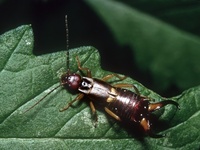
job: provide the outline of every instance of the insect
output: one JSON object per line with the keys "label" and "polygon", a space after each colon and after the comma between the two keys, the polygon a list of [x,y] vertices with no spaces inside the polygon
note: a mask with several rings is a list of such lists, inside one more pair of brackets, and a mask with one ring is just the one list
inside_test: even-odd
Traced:
{"label": "insect", "polygon": [[[82,76],[79,74],[70,72],[69,61],[68,38],[67,39],[67,72],[62,75],[60,80],[61,84],[53,89],[46,95],[35,104],[26,111],[28,111],[40,102],[53,91],[62,85],[66,89],[77,91],[78,93],[77,97],[73,100],[68,103],[64,108],[60,109],[60,111],[67,110],[73,103],[82,99],[86,96],[89,100],[90,107],[92,112],[95,117],[95,121],[96,123],[98,118],[97,116],[96,109],[94,103],[101,104],[106,113],[115,119],[119,121],[125,121],[127,120],[131,122],[139,124],[147,134],[153,137],[158,136],[152,132],[151,126],[151,121],[150,116],[153,111],[158,110],[163,107],[169,104],[175,105],[178,109],[179,106],[177,102],[170,100],[165,100],[160,102],[154,103],[150,103],[150,98],[143,96],[141,96],[137,88],[133,84],[120,83],[112,85],[107,82],[107,81],[115,77],[122,81],[127,77],[123,76],[123,77],[116,74],[109,74],[101,79],[93,78],[90,69],[86,67],[82,67],[78,55],[76,58],[78,68],[81,72],[85,72],[87,76]],[[67,38],[68,36],[67,17],[66,15],[66,26]],[[133,92],[125,88],[133,88],[135,92]]]}

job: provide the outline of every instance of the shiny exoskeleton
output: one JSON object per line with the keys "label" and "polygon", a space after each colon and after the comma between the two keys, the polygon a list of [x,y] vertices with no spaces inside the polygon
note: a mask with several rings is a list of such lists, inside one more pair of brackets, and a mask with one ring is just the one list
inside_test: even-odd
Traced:
{"label": "shiny exoskeleton", "polygon": [[[61,76],[61,84],[57,86],[51,90],[42,98],[32,106],[23,112],[26,112],[33,108],[55,90],[61,86],[65,87],[68,90],[73,90],[79,92],[76,98],[67,104],[66,106],[59,111],[63,111],[67,109],[75,102],[82,99],[85,95],[90,101],[90,107],[92,111],[95,116],[95,122],[97,122],[97,116],[95,107],[93,103],[96,102],[101,103],[107,113],[112,117],[119,121],[129,121],[134,123],[138,123],[144,130],[147,134],[153,137],[159,137],[152,133],[151,126],[151,122],[150,115],[152,112],[161,108],[168,104],[175,105],[178,109],[178,103],[171,100],[167,100],[156,103],[149,103],[150,98],[143,96],[141,96],[138,90],[134,85],[121,83],[112,85],[106,82],[111,78],[115,77],[123,81],[127,77],[122,77],[116,74],[110,74],[106,76],[101,79],[92,78],[91,71],[87,68],[82,67],[78,57],[76,57],[77,64],[80,71],[85,71],[88,77],[82,77],[76,73],[71,73],[69,67],[69,62],[68,39],[68,34],[67,15],[65,19],[66,23],[67,49],[67,72]],[[136,91],[134,92],[123,88],[132,88]]]}
{"label": "shiny exoskeleton", "polygon": [[[106,76],[101,79],[92,78],[91,71],[87,68],[82,68],[80,62],[77,56],[76,58],[79,70],[86,71],[88,77],[81,77],[79,74],[73,73],[70,73],[69,69],[67,73],[62,75],[61,80],[61,85],[68,89],[74,90],[79,92],[78,96],[67,105],[67,106],[59,111],[63,111],[69,108],[75,101],[80,100],[85,96],[90,99],[90,106],[93,113],[96,117],[96,122],[97,120],[96,110],[93,103],[96,102],[101,103],[108,114],[119,121],[129,120],[130,122],[139,123],[146,133],[151,136],[155,136],[154,135],[151,130],[151,121],[149,116],[152,112],[161,108],[168,104],[174,105],[178,108],[178,103],[174,101],[170,100],[166,100],[156,103],[149,103],[150,98],[140,95],[139,92],[135,86],[131,84],[125,84],[121,83],[112,85],[106,82],[108,80],[114,77],[116,77],[121,80],[125,79],[127,77],[122,77],[116,74],[110,74]],[[136,91],[134,92],[123,88],[132,88]]]}

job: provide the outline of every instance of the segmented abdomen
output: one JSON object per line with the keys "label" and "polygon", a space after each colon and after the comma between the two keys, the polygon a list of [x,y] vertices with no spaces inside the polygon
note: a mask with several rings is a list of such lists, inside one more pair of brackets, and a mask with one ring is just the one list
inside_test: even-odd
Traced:
{"label": "segmented abdomen", "polygon": [[117,88],[116,89],[116,90],[118,94],[115,100],[109,103],[107,107],[118,116],[123,120],[125,119],[130,121],[139,122],[144,116],[148,115],[148,104],[149,102],[142,97],[131,91],[123,89]]}

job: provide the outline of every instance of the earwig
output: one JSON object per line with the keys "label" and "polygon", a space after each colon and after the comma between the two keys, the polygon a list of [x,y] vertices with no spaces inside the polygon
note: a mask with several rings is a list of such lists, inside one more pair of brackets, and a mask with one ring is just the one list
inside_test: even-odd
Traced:
{"label": "earwig", "polygon": [[[67,49],[66,57],[67,67],[67,72],[62,75],[60,80],[61,84],[53,89],[35,104],[31,107],[25,111],[25,112],[31,109],[56,89],[62,86],[67,90],[73,90],[79,92],[76,98],[68,103],[64,108],[60,109],[61,112],[67,110],[73,103],[82,99],[86,96],[89,100],[90,107],[92,112],[95,117],[95,121],[96,123],[98,118],[97,116],[96,109],[93,103],[101,103],[101,106],[104,108],[105,112],[115,119],[122,122],[127,120],[134,123],[139,124],[148,135],[154,137],[158,137],[159,135],[154,134],[151,129],[152,123],[150,117],[151,113],[162,108],[163,107],[169,104],[175,105],[178,109],[179,106],[177,102],[170,100],[165,100],[160,102],[154,103],[150,103],[150,97],[141,96],[138,89],[132,84],[120,83],[112,85],[108,83],[108,79],[109,80],[115,77],[122,81],[127,77],[123,76],[120,76],[116,74],[109,74],[101,79],[93,78],[90,69],[86,67],[82,67],[78,55],[76,58],[77,65],[79,70],[86,73],[86,76],[82,76],[77,73],[71,73],[70,70],[69,60],[68,39],[68,34],[67,15],[65,21],[66,21]],[[136,92],[126,89],[128,88],[133,88]]]}
{"label": "earwig", "polygon": [[[139,123],[144,130],[147,134],[153,137],[161,137],[153,133],[151,129],[151,124],[150,116],[153,111],[158,110],[163,107],[169,104],[175,105],[178,109],[179,106],[177,102],[170,100],[165,100],[160,102],[154,103],[150,103],[150,98],[143,96],[141,96],[137,88],[133,84],[120,83],[112,85],[107,82],[111,78],[115,77],[123,81],[126,77],[122,77],[116,74],[110,74],[100,79],[92,78],[90,68],[83,68],[78,57],[76,59],[78,65],[78,69],[82,71],[86,71],[87,77],[81,77],[79,74],[67,72],[67,73],[62,75],[61,79],[61,83],[66,89],[70,89],[80,92],[75,99],[68,103],[65,107],[60,110],[61,111],[67,110],[73,103],[79,100],[83,99],[84,96],[90,99],[90,107],[94,115],[96,115],[96,110],[93,102],[101,103],[101,105],[108,114],[115,119],[119,121],[129,121],[135,123]],[[123,88],[132,88],[136,91],[134,92]],[[97,122],[97,115],[96,120]]]}

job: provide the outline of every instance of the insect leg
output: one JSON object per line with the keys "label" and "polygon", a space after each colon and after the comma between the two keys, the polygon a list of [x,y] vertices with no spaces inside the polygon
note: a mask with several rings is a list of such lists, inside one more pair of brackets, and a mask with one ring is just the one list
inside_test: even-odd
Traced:
{"label": "insect leg", "polygon": [[92,101],[90,101],[90,106],[92,113],[95,118],[95,123],[94,121],[95,125],[94,123],[95,128],[97,125],[98,118],[95,107]]}
{"label": "insect leg", "polygon": [[149,120],[148,120],[145,118],[143,118],[140,122],[140,123],[143,128],[145,132],[149,132],[150,128],[150,124]]}
{"label": "insect leg", "polygon": [[112,117],[119,121],[121,121],[121,118],[114,113],[109,109],[106,107],[104,108],[107,113]]}
{"label": "insect leg", "polygon": [[112,85],[117,88],[133,88],[135,91],[137,95],[138,95],[142,98],[144,98],[148,100],[154,100],[149,97],[143,96],[142,97],[137,87],[132,84],[120,83]]}
{"label": "insect leg", "polygon": [[137,95],[140,95],[139,91],[136,86],[135,86],[132,84],[121,83],[117,84],[112,85],[117,88],[134,88],[135,91]]}
{"label": "insect leg", "polygon": [[85,68],[82,67],[79,59],[77,55],[76,58],[76,59],[78,66],[79,70],[84,71],[86,71],[87,75],[87,77],[92,77],[90,69],[85,67]]}
{"label": "insect leg", "polygon": [[120,76],[117,74],[110,74],[108,75],[107,75],[101,79],[104,81],[106,81],[114,77],[116,77],[121,80],[123,80],[128,77],[124,76]]}
{"label": "insect leg", "polygon": [[164,137],[162,136],[164,135],[160,135],[154,134],[151,130],[151,124],[147,118],[142,118],[142,121],[141,119],[140,124],[143,128],[145,132],[146,133],[150,136],[156,138]]}
{"label": "insect leg", "polygon": [[179,104],[177,102],[170,100],[164,100],[166,101],[162,101],[157,103],[150,103],[148,109],[148,111],[154,111],[159,109],[169,104],[175,105],[178,109],[179,108]]}
{"label": "insect leg", "polygon": [[82,99],[84,96],[84,95],[85,94],[82,93],[78,94],[76,98],[67,104],[64,108],[60,109],[60,112],[67,110],[70,106],[72,106],[73,103],[77,101]]}

